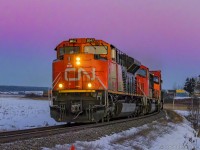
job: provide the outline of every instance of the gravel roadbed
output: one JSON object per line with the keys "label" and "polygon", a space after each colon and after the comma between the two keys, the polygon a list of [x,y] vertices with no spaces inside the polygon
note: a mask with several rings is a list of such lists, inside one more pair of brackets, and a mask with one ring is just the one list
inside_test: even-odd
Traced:
{"label": "gravel roadbed", "polygon": [[92,128],[75,132],[70,132],[51,136],[40,138],[36,138],[28,140],[19,141],[11,143],[1,144],[0,146],[0,150],[39,150],[45,147],[49,148],[54,147],[58,144],[68,144],[73,143],[76,141],[92,141],[98,139],[103,136],[108,135],[130,129],[130,128],[135,127],[141,126],[145,124],[150,123],[153,121],[157,120],[157,121],[162,118],[165,118],[165,114],[166,115],[164,111],[161,111],[159,114],[146,118],[128,122],[105,126],[103,127]]}

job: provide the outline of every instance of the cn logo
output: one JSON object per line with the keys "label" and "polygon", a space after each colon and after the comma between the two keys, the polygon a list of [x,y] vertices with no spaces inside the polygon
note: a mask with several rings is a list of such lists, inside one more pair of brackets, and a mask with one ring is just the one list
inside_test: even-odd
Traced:
{"label": "cn logo", "polygon": [[[81,74],[84,75],[86,75],[87,78],[92,81],[95,80],[95,68],[92,68],[92,69],[91,73],[86,72],[83,68],[78,68],[78,77],[76,78],[68,78],[68,73],[71,72],[75,72],[76,70],[76,68],[66,68],[65,71],[65,80],[68,81],[79,81],[81,78]],[[92,77],[90,77],[90,74],[92,74]]]}

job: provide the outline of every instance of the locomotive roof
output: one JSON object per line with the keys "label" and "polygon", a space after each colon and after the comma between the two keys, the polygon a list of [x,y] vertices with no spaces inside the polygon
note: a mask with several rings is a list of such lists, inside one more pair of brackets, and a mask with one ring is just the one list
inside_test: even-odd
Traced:
{"label": "locomotive roof", "polygon": [[98,42],[99,43],[103,43],[110,44],[102,40],[98,40],[94,38],[71,38],[73,39],[69,39],[67,42],[66,40],[61,42],[61,43],[58,44],[54,50],[57,50],[57,46],[58,47],[63,44],[68,43],[84,43],[82,44],[89,43],[93,43]]}

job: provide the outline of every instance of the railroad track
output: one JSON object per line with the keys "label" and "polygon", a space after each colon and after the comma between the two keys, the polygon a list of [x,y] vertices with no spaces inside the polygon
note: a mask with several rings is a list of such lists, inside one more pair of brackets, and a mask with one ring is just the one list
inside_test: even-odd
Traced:
{"label": "railroad track", "polygon": [[131,118],[122,119],[118,120],[114,120],[109,122],[100,123],[96,124],[72,124],[68,125],[68,124],[54,126],[37,128],[24,130],[11,131],[5,132],[0,132],[0,143],[6,143],[29,139],[33,138],[37,138],[44,137],[52,135],[66,133],[82,130],[90,128],[103,127],[103,126],[112,125],[117,123],[121,123],[129,121],[137,120],[147,118],[151,116],[159,114],[159,112],[156,112],[154,113],[142,116]]}

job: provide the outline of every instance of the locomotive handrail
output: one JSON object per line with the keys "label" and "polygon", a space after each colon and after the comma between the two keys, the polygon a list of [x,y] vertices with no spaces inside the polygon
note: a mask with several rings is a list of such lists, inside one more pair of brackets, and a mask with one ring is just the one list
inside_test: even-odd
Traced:
{"label": "locomotive handrail", "polygon": [[127,70],[128,71],[134,64],[133,62]]}
{"label": "locomotive handrail", "polygon": [[53,82],[52,85],[54,84],[54,83],[57,79],[61,73],[61,71],[56,77]]}
{"label": "locomotive handrail", "polygon": [[59,81],[61,77],[59,77],[59,78],[55,84],[54,83],[53,90],[54,88],[57,84]]}
{"label": "locomotive handrail", "polygon": [[141,85],[140,83],[138,83],[136,84],[140,86],[138,86],[140,90],[143,94],[146,98],[147,97],[144,91],[142,90]]}

